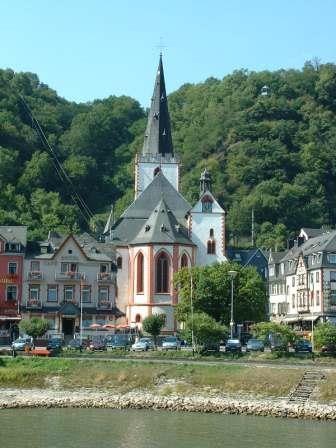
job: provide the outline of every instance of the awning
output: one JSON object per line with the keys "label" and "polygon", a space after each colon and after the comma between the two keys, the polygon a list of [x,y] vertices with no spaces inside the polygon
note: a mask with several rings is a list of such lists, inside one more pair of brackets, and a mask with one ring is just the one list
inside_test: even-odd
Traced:
{"label": "awning", "polygon": [[20,320],[23,318],[20,316],[0,316],[0,321],[10,320],[15,321]]}

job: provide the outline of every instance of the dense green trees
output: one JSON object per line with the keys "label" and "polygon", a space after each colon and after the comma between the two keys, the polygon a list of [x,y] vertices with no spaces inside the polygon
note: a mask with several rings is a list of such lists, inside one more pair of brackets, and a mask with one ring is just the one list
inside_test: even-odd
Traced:
{"label": "dense green trees", "polygon": [[[336,222],[336,65],[306,62],[302,70],[285,70],[257,72],[236,71],[220,80],[211,78],[200,84],[186,84],[169,96],[169,100],[175,149],[182,159],[182,191],[192,203],[198,198],[198,180],[201,169],[207,166],[213,174],[213,191],[228,213],[228,234],[232,241],[243,243],[250,232],[251,209],[255,211],[257,244],[267,247],[280,248],[284,246],[289,235],[302,226],[319,226]],[[141,149],[145,123],[145,113],[136,101],[127,97],[111,97],[85,104],[76,104],[63,99],[31,73],[15,73],[10,70],[0,70],[0,224],[28,224],[35,238],[44,238],[49,224],[56,229],[61,225],[69,230],[77,226],[84,229],[87,225],[71,200],[70,188],[59,180],[52,160],[35,133],[20,97],[22,94],[33,111],[70,178],[97,217],[91,221],[101,224],[111,204],[116,203],[117,214],[132,200],[133,175],[132,162],[135,152]],[[36,196],[46,195],[46,202],[50,201],[50,194],[54,194],[52,201],[59,204],[51,210],[47,219],[43,216],[46,208],[34,206]],[[263,85],[268,85],[268,95],[260,95]],[[64,213],[68,216],[65,224],[63,219]]]}
{"label": "dense green trees", "polygon": [[189,320],[191,309],[191,280],[190,275],[192,275],[193,294],[193,306],[195,313],[205,313],[213,318],[218,322],[228,325],[230,321],[231,287],[231,278],[228,271],[233,270],[237,271],[237,275],[234,281],[234,318],[236,323],[247,321],[260,321],[266,318],[266,294],[264,281],[253,267],[246,267],[233,263],[222,263],[204,267],[195,267],[190,270],[186,269],[181,270],[174,276],[174,283],[179,293],[179,302],[175,310],[176,317],[179,322],[185,322]]}

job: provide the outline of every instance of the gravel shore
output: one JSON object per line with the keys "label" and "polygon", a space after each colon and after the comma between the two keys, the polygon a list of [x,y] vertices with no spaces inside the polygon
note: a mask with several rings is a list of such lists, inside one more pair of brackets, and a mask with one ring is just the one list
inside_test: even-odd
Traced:
{"label": "gravel shore", "polygon": [[290,404],[284,399],[235,398],[218,396],[219,397],[169,395],[165,396],[155,395],[147,392],[135,391],[123,394],[118,394],[106,391],[82,390],[73,391],[45,389],[0,389],[0,409],[41,407],[46,408],[56,407],[61,408],[70,407],[77,408],[150,409],[163,409],[173,411],[237,414],[268,416],[279,417],[327,420],[336,420],[336,405],[324,405],[313,402],[304,405]]}

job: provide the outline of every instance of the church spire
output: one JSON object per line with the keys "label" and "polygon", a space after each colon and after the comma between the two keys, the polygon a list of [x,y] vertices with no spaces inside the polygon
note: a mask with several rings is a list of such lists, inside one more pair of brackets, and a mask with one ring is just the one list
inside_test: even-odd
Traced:
{"label": "church spire", "polygon": [[160,54],[160,58],[155,83],[154,90],[151,103],[145,135],[142,153],[144,155],[148,154],[155,155],[160,154],[163,156],[169,154],[173,157],[173,147],[171,133],[170,120],[167,101],[165,83],[163,66],[162,61],[162,54]]}
{"label": "church spire", "polygon": [[206,167],[202,173],[201,172],[200,183],[200,196],[201,196],[207,191],[211,192],[211,190],[212,180],[210,172],[209,172]]}

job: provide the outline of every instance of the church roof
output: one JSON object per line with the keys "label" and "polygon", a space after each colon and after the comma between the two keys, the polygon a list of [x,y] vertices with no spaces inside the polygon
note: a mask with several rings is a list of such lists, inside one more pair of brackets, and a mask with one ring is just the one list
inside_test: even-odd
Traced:
{"label": "church roof", "polygon": [[168,154],[173,155],[173,146],[172,141],[170,119],[166,94],[164,74],[162,60],[162,56],[160,55],[159,64],[156,77],[153,95],[151,101],[151,105],[148,117],[147,127],[146,129],[142,153],[143,155],[150,154],[155,155],[159,154],[164,155]]}
{"label": "church roof", "polygon": [[156,207],[163,198],[166,208],[170,210],[176,222],[184,227],[186,220],[185,218],[191,208],[191,206],[166,178],[160,170],[153,180],[143,192],[126,210],[122,215],[113,228],[113,241],[118,245],[131,244],[138,235],[148,219],[153,213]]}
{"label": "church roof", "polygon": [[171,210],[167,206],[163,197],[154,208],[148,219],[144,224],[136,237],[131,243],[133,244],[166,243],[193,244],[191,240],[189,239],[187,229],[179,223]]}

